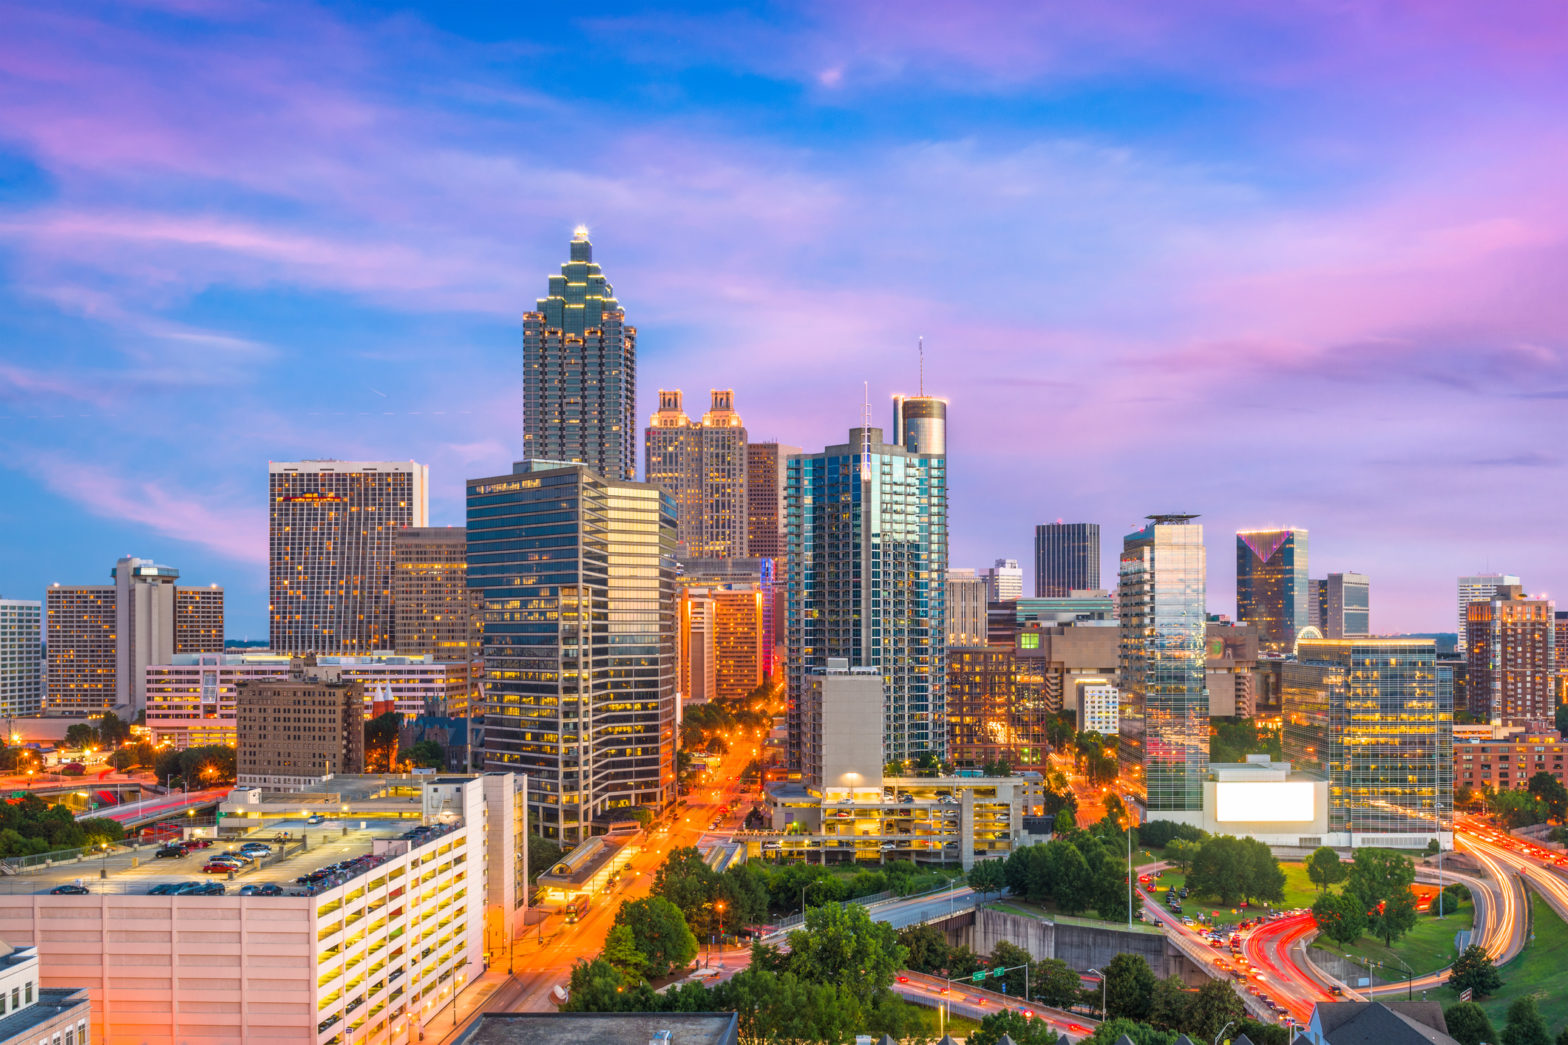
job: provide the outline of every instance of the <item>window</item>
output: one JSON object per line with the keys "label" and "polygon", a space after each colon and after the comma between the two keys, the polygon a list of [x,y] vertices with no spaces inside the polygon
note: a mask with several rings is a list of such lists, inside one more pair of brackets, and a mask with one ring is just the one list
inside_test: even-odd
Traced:
{"label": "window", "polygon": [[34,986],[33,982],[30,981],[25,984],[25,1003],[30,1004],[34,1001],[33,994]]}

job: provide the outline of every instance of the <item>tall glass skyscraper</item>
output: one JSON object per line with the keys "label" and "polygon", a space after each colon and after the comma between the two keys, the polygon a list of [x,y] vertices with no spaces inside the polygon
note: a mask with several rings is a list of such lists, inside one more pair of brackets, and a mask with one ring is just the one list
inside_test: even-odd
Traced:
{"label": "tall glass skyscraper", "polygon": [[886,760],[904,759],[926,750],[941,755],[945,749],[947,490],[944,454],[915,452],[885,442],[880,428],[855,428],[843,444],[789,458],[786,482],[790,725],[790,764],[801,764],[799,708],[812,674],[826,671],[828,658],[847,658],[852,666],[880,668],[885,688],[884,745]]}
{"label": "tall glass skyscraper", "polygon": [[1192,522],[1196,515],[1150,515],[1150,525],[1125,537],[1119,567],[1120,645],[1118,671],[1121,705],[1120,755],[1126,780],[1143,799],[1150,818],[1182,820],[1202,815],[1202,784],[1209,757],[1209,711],[1206,684],[1206,561],[1202,525]]}
{"label": "tall glass skyscraper", "polygon": [[733,390],[711,390],[711,408],[696,424],[684,413],[680,390],[660,390],[659,407],[645,433],[645,480],[670,494],[677,505],[678,554],[680,558],[739,558],[747,556],[748,496],[748,436],[740,415],[735,411]]}
{"label": "tall glass skyscraper", "polygon": [[598,264],[594,263],[586,228],[577,228],[560,275],[550,276],[548,296],[537,300],[537,310],[524,315],[524,459],[584,463],[606,478],[625,480],[635,479],[637,431],[635,415],[635,329],[625,323],[625,314]]}
{"label": "tall glass skyscraper", "polygon": [[1305,529],[1286,528],[1279,529],[1240,531],[1237,536],[1237,620],[1258,626],[1260,648],[1276,653],[1291,653],[1300,630],[1313,622],[1309,618],[1308,535]]}
{"label": "tall glass skyscraper", "polygon": [[675,509],[670,497],[649,484],[605,480],[585,467],[523,462],[513,474],[467,481],[468,586],[483,593],[483,643],[486,696],[484,768],[528,773],[529,821],[543,836],[570,846],[643,805],[661,809],[674,799],[675,659]]}
{"label": "tall glass skyscraper", "polygon": [[1095,590],[1100,588],[1100,529],[1097,523],[1057,523],[1037,525],[1035,539],[1035,597],[1066,597],[1076,590]]}
{"label": "tall glass skyscraper", "polygon": [[1331,844],[1418,848],[1451,830],[1453,779],[1453,690],[1438,687],[1434,640],[1363,639],[1302,639],[1297,662],[1283,664],[1284,757],[1297,769],[1329,780],[1329,829],[1337,837]]}

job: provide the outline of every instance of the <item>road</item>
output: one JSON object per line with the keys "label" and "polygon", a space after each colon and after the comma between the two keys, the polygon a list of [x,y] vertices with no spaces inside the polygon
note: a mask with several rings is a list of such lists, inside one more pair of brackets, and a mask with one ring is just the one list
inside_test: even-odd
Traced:
{"label": "road", "polygon": [[950,983],[938,977],[905,970],[899,975],[893,986],[894,991],[912,1002],[941,1010],[944,1017],[948,1012],[980,1019],[1007,1008],[1015,1009],[1030,1018],[1042,1019],[1070,1041],[1080,1040],[1092,1033],[1097,1021],[1062,1010],[1031,1003],[1023,1003],[1018,999],[961,982]]}
{"label": "road", "polygon": [[112,819],[121,823],[140,820],[155,814],[165,812],[177,812],[222,801],[230,792],[230,788],[225,787],[188,793],[176,792],[121,805],[76,814],[76,820],[82,820],[95,817]]}

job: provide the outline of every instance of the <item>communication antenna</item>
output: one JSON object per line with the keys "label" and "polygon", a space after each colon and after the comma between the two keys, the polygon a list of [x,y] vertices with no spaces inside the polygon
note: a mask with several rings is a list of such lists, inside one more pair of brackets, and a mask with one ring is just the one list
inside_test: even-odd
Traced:
{"label": "communication antenna", "polygon": [[862,426],[862,479],[869,479],[871,472],[871,442],[870,438],[871,420],[871,409],[869,401],[869,381],[865,381],[864,386],[864,392]]}
{"label": "communication antenna", "polygon": [[923,385],[924,356],[923,349],[923,335],[918,338],[919,362],[919,371],[918,394],[922,397],[924,396]]}

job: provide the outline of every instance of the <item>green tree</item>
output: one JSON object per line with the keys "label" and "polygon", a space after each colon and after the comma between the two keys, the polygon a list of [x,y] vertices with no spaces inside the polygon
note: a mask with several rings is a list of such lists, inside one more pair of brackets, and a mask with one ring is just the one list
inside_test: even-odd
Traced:
{"label": "green tree", "polygon": [[807,910],[803,929],[792,931],[788,937],[791,953],[790,970],[806,981],[827,984],[855,984],[860,989],[883,990],[891,983],[897,970],[903,966],[906,954],[893,929],[885,923],[873,923],[864,906],[831,904]]}
{"label": "green tree", "polygon": [[537,835],[529,835],[527,841],[527,863],[530,881],[534,880],[557,862],[564,854],[563,848],[554,842]]}
{"label": "green tree", "polygon": [[652,976],[662,976],[691,962],[697,951],[697,941],[677,907],[661,896],[650,896],[645,898],[623,902],[617,912],[614,924],[628,926],[638,951],[645,957],[647,973]]}
{"label": "green tree", "polygon": [[1249,869],[1239,839],[1229,836],[1216,836],[1203,842],[1194,857],[1187,879],[1187,887],[1194,893],[1217,898],[1221,904],[1228,906],[1235,904],[1245,896]]}
{"label": "green tree", "polygon": [[104,750],[111,750],[121,745],[130,735],[129,725],[119,718],[117,714],[111,711],[107,711],[91,720],[95,723],[96,734],[99,744]]}
{"label": "green tree", "polygon": [[401,714],[395,711],[389,711],[368,720],[364,726],[365,767],[367,772],[391,772],[398,748],[398,734],[403,720]]}
{"label": "green tree", "polygon": [[1053,832],[1058,835],[1067,834],[1075,830],[1077,826],[1076,815],[1076,802],[1070,807],[1065,806],[1055,812],[1053,822]]}
{"label": "green tree", "polygon": [[1469,887],[1460,883],[1455,883],[1444,887],[1442,891],[1441,903],[1433,901],[1429,911],[1435,916],[1440,912],[1445,915],[1454,913],[1460,909],[1464,903],[1471,901]]}
{"label": "green tree", "polygon": [[1557,705],[1554,714],[1554,722],[1559,733],[1564,735],[1568,735],[1568,703]]}
{"label": "green tree", "polygon": [[689,924],[702,931],[706,931],[705,906],[715,899],[718,877],[695,847],[683,847],[672,851],[656,872],[650,893],[668,900],[681,912]]}
{"label": "green tree", "polygon": [[1058,1036],[1045,1020],[1027,1018],[1013,1009],[1004,1009],[984,1017],[978,1029],[967,1038],[969,1045],[998,1045],[1005,1035],[1018,1045],[1056,1045]]}
{"label": "green tree", "polygon": [[1051,1007],[1066,1008],[1078,1000],[1081,990],[1081,977],[1063,961],[1053,958],[1040,960],[1032,967],[1030,988],[1033,999]]}
{"label": "green tree", "polygon": [[969,885],[984,896],[989,893],[998,892],[1006,888],[1005,865],[1002,859],[979,860],[974,864],[966,876]]}
{"label": "green tree", "polygon": [[1310,909],[1320,933],[1336,942],[1347,946],[1355,942],[1366,930],[1366,917],[1360,902],[1351,896],[1338,893],[1326,893],[1318,897]]}
{"label": "green tree", "polygon": [[1156,979],[1147,962],[1141,955],[1122,953],[1112,958],[1104,968],[1106,1008],[1110,1017],[1125,1017],[1136,1020],[1147,1019],[1151,1008]]}
{"label": "green tree", "polygon": [[791,972],[779,973],[767,970],[746,969],[712,991],[712,1011],[735,1011],[738,1015],[741,1039],[749,1043],[837,1042],[846,1040],[860,1029],[863,1009],[853,987],[843,984],[809,982]]}
{"label": "green tree", "polygon": [[1228,981],[1210,979],[1199,988],[1188,1013],[1188,1018],[1182,1029],[1199,1041],[1212,1041],[1230,1022],[1239,1020],[1246,1015],[1245,1004]]}
{"label": "green tree", "polygon": [[1545,822],[1549,818],[1546,804],[1528,791],[1516,790],[1502,790],[1487,793],[1486,806],[1509,828],[1525,827]]}
{"label": "green tree", "polygon": [[96,745],[97,739],[97,732],[92,725],[85,723],[75,723],[66,728],[64,740],[64,747],[71,750],[82,749]]}
{"label": "green tree", "polygon": [[1253,838],[1240,839],[1240,858],[1243,863],[1243,884],[1244,898],[1278,903],[1283,901],[1286,879],[1283,870],[1267,845]]}
{"label": "green tree", "polygon": [[1309,880],[1318,887],[1320,893],[1327,891],[1328,887],[1343,881],[1346,875],[1346,870],[1337,852],[1329,846],[1319,846],[1308,858],[1305,865]]}
{"label": "green tree", "polygon": [[1409,858],[1391,850],[1361,848],[1356,850],[1348,869],[1344,893],[1359,903],[1367,919],[1367,930],[1382,939],[1386,947],[1414,927],[1417,917],[1415,898],[1411,890],[1414,880],[1414,867]]}
{"label": "green tree", "polygon": [[932,925],[919,925],[898,932],[898,940],[907,952],[906,967],[918,972],[931,973],[946,966],[950,949],[944,932]]}
{"label": "green tree", "polygon": [[1156,982],[1152,996],[1148,1022],[1159,1028],[1179,1030],[1187,1024],[1194,997],[1179,976],[1170,976]]}
{"label": "green tree", "polygon": [[1559,779],[1548,772],[1541,771],[1534,774],[1527,783],[1527,791],[1541,802],[1552,819],[1561,821],[1568,818],[1568,789]]}
{"label": "green tree", "polygon": [[1033,959],[1029,952],[1018,946],[1007,941],[999,941],[994,948],[989,959],[989,968],[994,969],[1012,969],[1001,977],[988,980],[987,986],[998,990],[998,984],[1005,984],[1007,994],[1022,999],[1026,996],[1026,986],[1032,991],[1033,983],[1028,981],[1025,970],[1032,972]]}
{"label": "green tree", "polygon": [[1538,1010],[1535,999],[1531,996],[1525,996],[1514,1001],[1507,1010],[1506,1023],[1501,1035],[1501,1045],[1551,1045],[1548,1029]]}
{"label": "green tree", "polygon": [[1496,992],[1503,984],[1502,977],[1484,948],[1477,945],[1472,945],[1459,955],[1451,967],[1448,983],[1457,993],[1470,989],[1476,997],[1485,997]]}
{"label": "green tree", "polygon": [[603,958],[590,961],[579,961],[573,966],[568,983],[568,1000],[562,1007],[565,1011],[588,1012],[645,1011],[656,1007],[657,998],[647,984],[639,979],[630,980]]}
{"label": "green tree", "polygon": [[1087,1045],[1115,1045],[1124,1036],[1137,1045],[1174,1045],[1177,1036],[1175,1032],[1156,1028],[1146,1023],[1127,1018],[1112,1018],[1101,1022],[1090,1036],[1082,1040]]}
{"label": "green tree", "polygon": [[628,981],[640,979],[646,964],[646,959],[638,949],[636,940],[629,926],[624,924],[619,924],[612,927],[606,937],[604,946],[599,957],[613,967]]}
{"label": "green tree", "polygon": [[446,749],[438,742],[431,740],[420,740],[400,753],[398,761],[410,763],[418,767],[440,769],[446,765]]}
{"label": "green tree", "polygon": [[1200,842],[1177,838],[1172,840],[1165,845],[1165,859],[1176,869],[1184,873],[1189,869],[1201,846]]}
{"label": "green tree", "polygon": [[1444,1015],[1449,1035],[1462,1045],[1480,1045],[1484,1042],[1496,1042],[1497,1038],[1495,1030],[1484,1009],[1474,1002],[1460,1002],[1446,1009]]}

